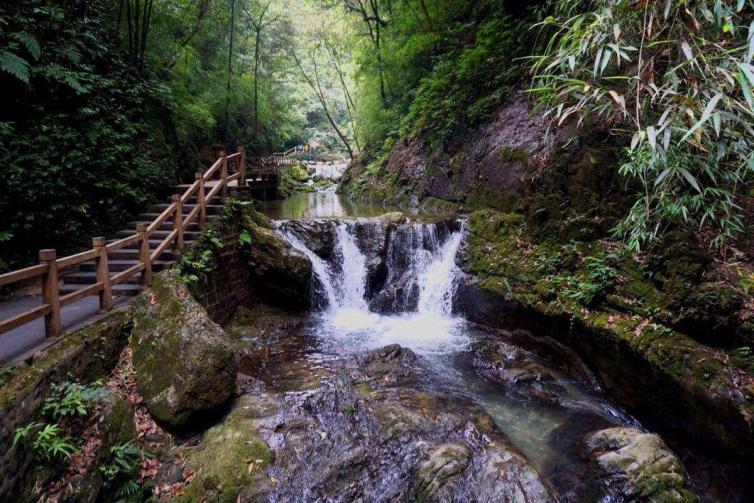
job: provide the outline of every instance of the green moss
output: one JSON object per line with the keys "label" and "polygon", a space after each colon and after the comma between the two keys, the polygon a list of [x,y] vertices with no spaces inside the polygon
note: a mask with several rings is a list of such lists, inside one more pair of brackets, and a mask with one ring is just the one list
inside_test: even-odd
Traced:
{"label": "green moss", "polygon": [[196,475],[186,487],[183,495],[177,501],[190,502],[207,501],[222,503],[235,503],[242,491],[258,489],[266,483],[264,472],[272,459],[272,454],[264,440],[257,434],[253,420],[256,407],[252,398],[246,395],[237,400],[231,412],[222,421],[205,432],[199,445],[195,448],[185,449],[183,453],[187,459],[187,466],[195,471]]}
{"label": "green moss", "polygon": [[6,367],[0,375],[0,409],[9,406],[17,397],[22,395],[46,376],[62,377],[69,374],[77,381],[87,383],[107,375],[117,360],[117,355],[124,344],[132,328],[129,309],[116,309],[94,324],[60,338],[59,342],[55,344],[35,357],[30,363],[24,363],[14,367]]}
{"label": "green moss", "polygon": [[500,159],[503,164],[519,163],[527,167],[531,164],[531,155],[525,150],[520,148],[502,147],[499,154]]}

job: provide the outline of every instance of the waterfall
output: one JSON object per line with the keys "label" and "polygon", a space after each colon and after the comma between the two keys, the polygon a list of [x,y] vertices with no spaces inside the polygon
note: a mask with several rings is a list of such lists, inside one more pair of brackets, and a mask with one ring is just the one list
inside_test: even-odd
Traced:
{"label": "waterfall", "polygon": [[324,295],[328,305],[333,306],[337,300],[332,281],[332,274],[329,264],[303,243],[300,239],[283,227],[281,230],[282,235],[293,248],[303,253],[308,257],[312,264],[312,269],[314,274],[322,286]]}
{"label": "waterfall", "polygon": [[[356,238],[357,226],[384,226],[382,221],[369,219],[345,222],[318,222],[317,230],[303,236],[294,232],[286,223],[281,224],[281,231],[286,240],[310,259],[317,282],[330,310],[345,309],[359,311],[377,310],[384,313],[416,312],[444,316],[451,315],[451,302],[457,268],[455,258],[463,237],[463,229],[452,229],[447,222],[433,223],[407,223],[391,227],[387,232],[387,239],[382,256],[386,273],[383,286],[367,298],[367,259]],[[332,240],[331,252],[325,256],[320,250],[322,240]]]}
{"label": "waterfall", "polygon": [[349,227],[348,223],[339,223],[336,229],[337,243],[341,260],[340,286],[343,294],[335,302],[335,306],[366,310],[367,306],[365,297],[366,283],[366,260],[364,255],[357,246],[353,233],[353,226]]}
{"label": "waterfall", "polygon": [[436,354],[454,352],[469,343],[463,319],[452,316],[452,300],[458,271],[455,261],[465,230],[455,222],[389,224],[379,219],[359,219],[351,221],[316,220],[278,223],[279,229],[287,241],[311,260],[317,291],[327,302],[324,310],[319,313],[318,338],[336,345],[338,351],[356,351],[397,343],[423,354]]}
{"label": "waterfall", "polygon": [[451,314],[453,291],[457,274],[457,269],[455,258],[462,240],[463,232],[457,231],[451,235],[445,244],[441,246],[435,259],[430,262],[419,276],[418,281],[419,289],[418,312],[423,313],[428,313],[447,316]]}

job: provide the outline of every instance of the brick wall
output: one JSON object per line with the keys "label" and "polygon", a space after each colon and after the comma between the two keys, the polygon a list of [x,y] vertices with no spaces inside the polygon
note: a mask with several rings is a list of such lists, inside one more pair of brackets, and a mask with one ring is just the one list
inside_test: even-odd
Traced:
{"label": "brick wall", "polygon": [[[219,234],[223,245],[219,250],[214,248],[215,266],[212,271],[203,276],[197,284],[191,286],[191,293],[207,310],[211,318],[218,323],[224,323],[235,311],[240,305],[250,305],[254,300],[249,273],[240,252],[239,237],[241,230],[240,215],[224,215],[213,227]],[[233,188],[230,195],[241,200],[249,200],[251,194],[250,189]]]}

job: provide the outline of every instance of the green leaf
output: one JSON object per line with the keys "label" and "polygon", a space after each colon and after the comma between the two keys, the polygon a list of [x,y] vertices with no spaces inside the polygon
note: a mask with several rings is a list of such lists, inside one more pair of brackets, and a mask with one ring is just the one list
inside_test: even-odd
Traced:
{"label": "green leaf", "polygon": [[704,109],[701,117],[684,136],[681,141],[684,141],[708,120],[715,108],[717,104],[723,96],[723,93],[718,93],[712,97]]}
{"label": "green leaf", "polygon": [[679,168],[679,171],[682,175],[689,183],[695,189],[701,194],[701,190],[698,184],[696,179],[685,169],[683,168]]}
{"label": "green leaf", "polygon": [[37,40],[31,35],[25,32],[17,32],[10,35],[10,36],[19,42],[22,43],[35,60],[39,59],[41,55],[41,49]]}
{"label": "green leaf", "polygon": [[30,75],[29,70],[29,63],[22,58],[6,50],[0,49],[0,70],[4,71],[12,75],[25,83],[28,83]]}

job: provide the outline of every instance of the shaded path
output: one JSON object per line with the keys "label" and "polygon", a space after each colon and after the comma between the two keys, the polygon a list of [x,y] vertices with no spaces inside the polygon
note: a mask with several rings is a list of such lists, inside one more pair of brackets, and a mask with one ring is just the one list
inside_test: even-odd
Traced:
{"label": "shaded path", "polygon": [[[59,337],[45,338],[44,319],[40,318],[7,332],[0,337],[0,364],[16,363],[51,345],[69,333],[84,327],[104,317],[108,313],[100,311],[98,298],[95,296],[82,299],[61,309],[63,332]],[[0,319],[12,316],[42,304],[41,296],[25,296],[0,303]],[[114,299],[114,307],[126,306],[134,297],[119,296]]]}

